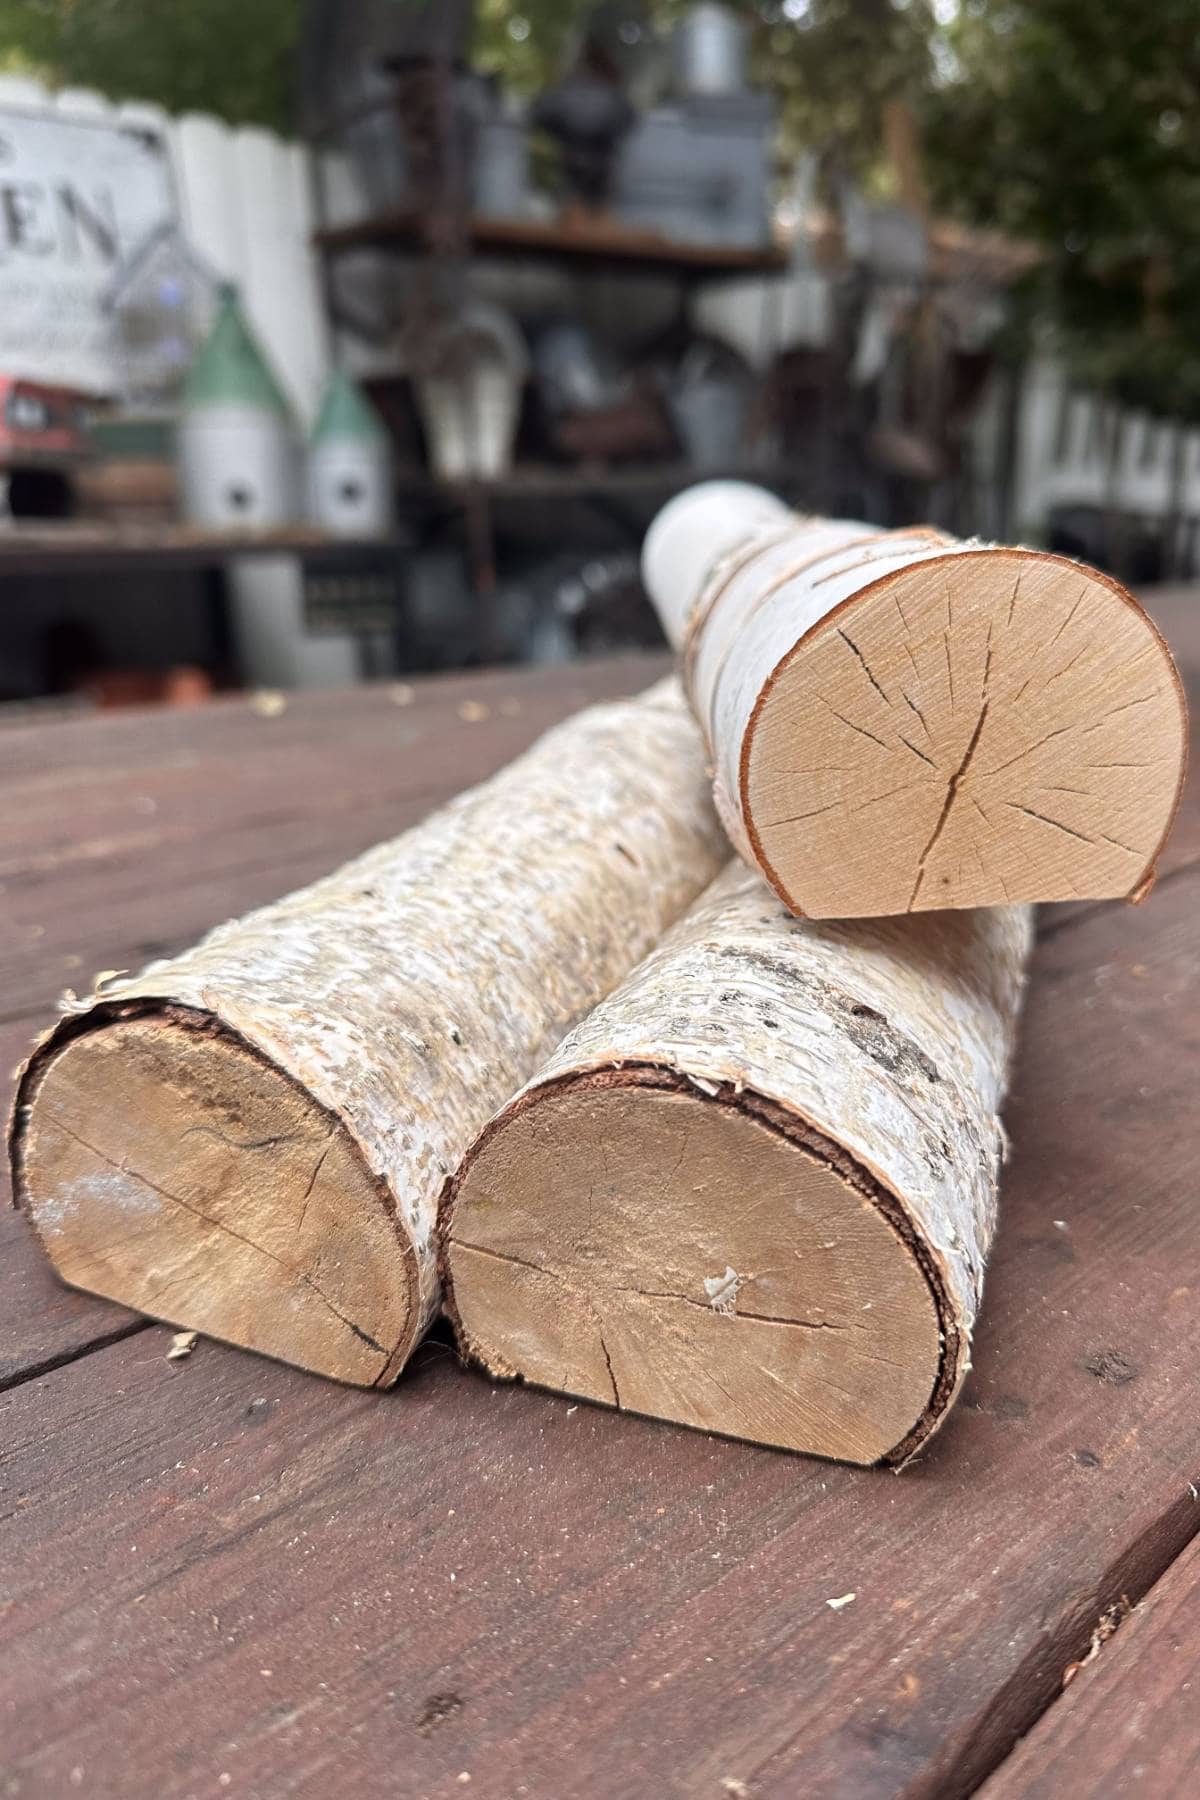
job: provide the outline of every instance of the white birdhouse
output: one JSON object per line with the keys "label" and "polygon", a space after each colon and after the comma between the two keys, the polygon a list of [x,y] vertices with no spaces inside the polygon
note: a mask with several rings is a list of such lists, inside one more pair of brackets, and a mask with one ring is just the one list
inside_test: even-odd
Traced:
{"label": "white birdhouse", "polygon": [[178,457],[183,511],[187,521],[212,528],[263,530],[291,523],[298,515],[296,438],[290,407],[264,356],[242,316],[234,287],[224,287],[214,327],[194,362],[185,385],[178,434]]}
{"label": "white birdhouse", "polygon": [[357,385],[343,371],[334,370],[327,385],[307,451],[307,514],[310,522],[336,534],[346,536],[372,536],[386,534],[393,521],[392,463],[388,436],[380,418]]}

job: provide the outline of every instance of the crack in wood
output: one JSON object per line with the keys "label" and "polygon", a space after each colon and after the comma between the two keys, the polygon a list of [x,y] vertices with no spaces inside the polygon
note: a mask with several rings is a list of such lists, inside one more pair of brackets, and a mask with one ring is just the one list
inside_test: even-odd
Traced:
{"label": "crack in wood", "polygon": [[924,714],[920,708],[907,692],[902,691],[902,698],[919,720],[928,738],[932,743],[932,737]]}
{"label": "crack in wood", "polygon": [[1044,648],[1047,652],[1058,640],[1068,627],[1075,616],[1087,595],[1091,582],[1085,581],[1084,586],[1073,605],[1053,635],[1047,642]]}
{"label": "crack in wood", "polygon": [[823,695],[817,695],[821,702],[838,720],[852,730],[873,742],[890,754],[892,749],[886,742],[870,731],[844,716],[825,699]]}
{"label": "crack in wood", "polygon": [[597,1330],[600,1347],[604,1358],[612,1391],[614,1403],[619,1410],[622,1404],[610,1354],[604,1336],[603,1331],[597,1318]]}
{"label": "crack in wood", "polygon": [[[1066,930],[1077,928],[1097,915],[1107,911],[1112,902],[1101,900],[1087,905],[1061,918],[1048,920],[1039,927],[1038,936],[1039,942],[1059,935]],[[1166,885],[1181,877],[1192,875],[1200,869],[1200,857],[1195,857],[1178,864],[1159,875],[1155,883],[1155,894],[1159,893]]]}
{"label": "crack in wood", "polygon": [[331,1131],[318,1159],[303,1196],[300,1215],[296,1228],[297,1237],[299,1237],[303,1229],[309,1202],[322,1168],[332,1146],[334,1132]]}
{"label": "crack in wood", "polygon": [[198,1123],[185,1129],[180,1135],[184,1137],[195,1134],[208,1136],[230,1148],[241,1150],[254,1150],[278,1147],[286,1144],[302,1142],[303,1133],[275,1134],[257,1139],[240,1140],[230,1137],[218,1127],[202,1123]]}
{"label": "crack in wood", "polygon": [[793,823],[801,822],[840,809],[843,803],[839,800],[818,808],[797,814],[763,822],[763,829],[772,829]]}
{"label": "crack in wood", "polygon": [[1093,646],[1094,640],[1089,639],[1062,668],[1055,672],[1043,685],[1041,692],[1045,693],[1054,682],[1067,673]]}
{"label": "crack in wood", "polygon": [[152,1293],[143,1297],[141,1305],[145,1311],[150,1312],[158,1303],[163,1295],[185,1282],[195,1281],[196,1277],[195,1271],[189,1268],[173,1276],[154,1289]]}
{"label": "crack in wood", "polygon": [[903,733],[897,732],[898,740],[929,767],[936,770],[937,766],[935,762],[910,741]]}
{"label": "crack in wood", "polygon": [[746,1320],[797,1327],[807,1330],[822,1330],[843,1331],[857,1328],[855,1322],[841,1323],[825,1320],[814,1320],[782,1315],[769,1315],[745,1310],[739,1304],[726,1313],[708,1301],[700,1301],[670,1290],[644,1290],[637,1288],[618,1286],[609,1291],[651,1300],[669,1300],[678,1302],[713,1316],[742,1321]]}
{"label": "crack in wood", "polygon": [[1111,836],[1107,833],[1101,832],[1100,837],[1114,847],[1129,855],[1137,857],[1140,863],[1144,858],[1144,852],[1134,849]]}
{"label": "crack in wood", "polygon": [[1152,702],[1159,698],[1159,693],[1155,692],[1147,696],[1138,697],[1111,708],[1104,718],[1093,725],[1085,728],[1080,735],[1087,735],[1106,726],[1112,718],[1126,711]]}
{"label": "crack in wood", "polygon": [[1003,764],[981,772],[980,779],[988,779],[1005,771],[1055,738],[1071,731],[1074,727],[1069,725],[1056,728],[1034,743],[1027,746]]}
{"label": "crack in wood", "polygon": [[1082,833],[1047,815],[1042,814],[1020,803],[1005,800],[1003,804],[1028,816],[1042,823],[1053,827],[1067,835],[1093,847],[1095,840]]}
{"label": "crack in wood", "polygon": [[[492,1260],[524,1267],[567,1288],[595,1314],[593,1299],[566,1274],[511,1253],[494,1250],[466,1240],[454,1238],[455,1249],[464,1249]],[[812,1330],[841,1330],[856,1329],[855,1322],[845,1324],[822,1320],[811,1320],[780,1315],[767,1315],[738,1308],[731,1316],[739,1319],[795,1326]],[[603,1289],[604,1293],[630,1295],[650,1300],[671,1300],[722,1317],[709,1301],[700,1301],[671,1290],[645,1290],[631,1286],[616,1285]],[[676,1165],[677,1171],[686,1153],[686,1145]]]}
{"label": "crack in wood", "polygon": [[116,1161],[75,1131],[57,1114],[50,1112],[48,1116],[52,1124],[116,1172],[130,1177],[210,1226],[271,1261],[289,1277],[307,1287],[344,1326],[379,1355],[386,1356],[385,1348],[353,1320],[344,1314],[310,1275],[297,1269],[271,1251],[182,1197],[162,1187],[128,1165]]}
{"label": "crack in wood", "polygon": [[990,671],[991,652],[989,643],[983,678],[983,696],[979,715],[959,767],[950,779],[941,813],[932,833],[920,857],[915,883],[906,910],[912,911],[920,892],[928,861],[945,827],[962,783],[967,774],[981,737],[988,713],[987,687]]}
{"label": "crack in wood", "polygon": [[471,1242],[455,1236],[453,1240],[453,1248],[464,1249],[475,1254],[500,1262],[515,1264],[552,1280],[565,1282],[566,1278],[540,1264],[511,1252],[500,1251]]}
{"label": "crack in wood", "polygon": [[837,634],[852,652],[857,659],[872,686],[888,706],[892,704],[889,697],[871,670],[865,657],[859,648],[842,628],[837,627]]}
{"label": "crack in wood", "polygon": [[909,791],[915,786],[920,785],[920,781],[912,781],[886,791],[861,802],[856,806],[847,809],[847,816],[851,816],[883,801],[892,798],[898,794]]}

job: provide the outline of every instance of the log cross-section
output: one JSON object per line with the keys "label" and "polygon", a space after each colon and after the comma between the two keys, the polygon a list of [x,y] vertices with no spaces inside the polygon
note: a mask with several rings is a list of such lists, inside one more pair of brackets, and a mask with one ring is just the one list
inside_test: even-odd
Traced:
{"label": "log cross-section", "polygon": [[610,998],[589,1015],[481,1135],[447,1196],[448,1304],[464,1350],[493,1371],[695,1427],[861,1463],[909,1460],[944,1419],[964,1377],[994,1223],[1003,1137],[999,1119],[1031,940],[1031,909],[1011,907],[833,924],[794,920],[755,874],[733,863]]}
{"label": "log cross-section", "polygon": [[646,539],[644,575],[668,636],[681,655],[691,701],[710,748],[717,804],[733,842],[797,915],[841,918],[982,905],[1141,895],[1147,891],[1178,804],[1187,748],[1183,692],[1168,650],[1140,604],[1111,578],[1059,555],[958,541],[928,527],[889,531],[853,522],[799,517],[765,492],[734,483],[707,483],[678,497],[661,512]]}

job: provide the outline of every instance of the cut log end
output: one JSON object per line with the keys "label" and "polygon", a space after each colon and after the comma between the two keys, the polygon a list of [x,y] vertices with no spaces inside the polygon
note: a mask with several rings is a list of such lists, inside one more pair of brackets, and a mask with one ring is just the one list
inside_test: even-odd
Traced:
{"label": "cut log end", "polygon": [[1115,582],[1063,558],[1029,550],[948,553],[883,577],[834,610],[789,653],[763,690],[741,749],[739,805],[755,858],[789,908],[812,918],[865,916],[1033,900],[1131,896],[1145,889],[1177,807],[1185,759],[1186,723],[1182,691],[1169,653],[1148,617]]}
{"label": "cut log end", "polygon": [[727,1090],[711,1096],[662,1070],[624,1069],[582,1075],[523,1095],[484,1135],[460,1177],[451,1202],[446,1261],[448,1304],[463,1349],[494,1373],[704,1430],[861,1464],[905,1460],[933,1430],[954,1386],[958,1339],[943,1319],[932,1271],[923,1266],[890,1198],[844,1152],[768,1102]]}
{"label": "cut log end", "polygon": [[396,1377],[419,1323],[412,1248],[345,1128],[274,1065],[203,1014],[165,1006],[61,1035],[35,1058],[21,1091],[15,1137],[17,1195],[62,1280],[159,1319],[361,1386],[385,1385]]}

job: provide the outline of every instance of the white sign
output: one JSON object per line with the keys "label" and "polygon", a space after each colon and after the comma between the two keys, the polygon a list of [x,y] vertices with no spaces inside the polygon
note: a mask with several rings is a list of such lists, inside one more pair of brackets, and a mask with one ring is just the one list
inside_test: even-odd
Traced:
{"label": "white sign", "polygon": [[93,394],[111,394],[118,381],[111,326],[101,301],[117,269],[176,210],[168,154],[162,138],[140,127],[0,107],[0,374],[71,387]]}

